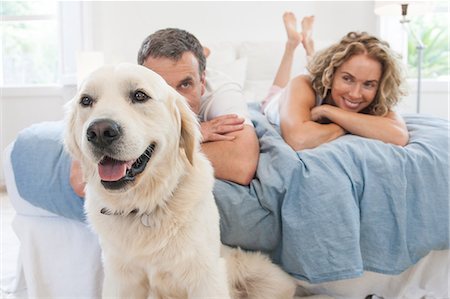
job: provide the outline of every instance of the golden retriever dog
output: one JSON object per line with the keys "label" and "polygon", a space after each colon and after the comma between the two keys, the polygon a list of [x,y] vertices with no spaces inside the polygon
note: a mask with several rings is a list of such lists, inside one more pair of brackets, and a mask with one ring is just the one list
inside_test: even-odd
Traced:
{"label": "golden retriever dog", "polygon": [[196,117],[191,111],[184,98],[174,90],[157,74],[142,66],[130,64],[120,64],[116,66],[105,66],[94,72],[85,80],[76,96],[67,105],[65,146],[74,158],[80,160],[86,183],[86,197],[85,208],[88,220],[94,231],[98,234],[102,250],[105,275],[102,297],[127,298],[156,298],[160,299],[179,298],[241,298],[270,299],[293,298],[295,290],[295,281],[260,253],[252,253],[223,246],[220,241],[219,214],[212,193],[214,181],[212,166],[200,150],[200,131]]}

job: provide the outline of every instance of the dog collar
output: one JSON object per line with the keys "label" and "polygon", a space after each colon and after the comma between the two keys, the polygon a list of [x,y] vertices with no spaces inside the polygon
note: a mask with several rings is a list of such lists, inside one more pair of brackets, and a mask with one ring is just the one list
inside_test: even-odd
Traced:
{"label": "dog collar", "polygon": [[107,208],[105,207],[100,210],[100,213],[104,215],[124,216],[127,216],[131,215],[136,214],[139,212],[139,209],[134,209],[127,214],[125,215],[125,212],[123,211],[116,211],[112,212]]}
{"label": "dog collar", "polygon": [[[125,216],[136,215],[139,211],[139,209],[134,209],[127,214],[126,215],[124,211],[118,211],[112,212],[106,208],[102,208],[100,211],[101,214],[106,215],[121,216]],[[149,227],[151,226],[150,219],[150,215],[148,214],[142,214],[140,218],[141,222],[144,226]]]}

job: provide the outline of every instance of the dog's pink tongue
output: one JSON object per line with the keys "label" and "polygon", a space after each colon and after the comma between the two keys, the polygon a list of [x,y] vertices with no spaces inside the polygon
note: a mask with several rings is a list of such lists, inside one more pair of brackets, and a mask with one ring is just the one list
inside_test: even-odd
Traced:
{"label": "dog's pink tongue", "polygon": [[119,161],[108,158],[107,158],[102,161],[102,162],[98,164],[98,170],[100,178],[104,181],[117,181],[121,179],[121,178],[125,176],[127,170],[127,166],[130,164],[129,162]]}

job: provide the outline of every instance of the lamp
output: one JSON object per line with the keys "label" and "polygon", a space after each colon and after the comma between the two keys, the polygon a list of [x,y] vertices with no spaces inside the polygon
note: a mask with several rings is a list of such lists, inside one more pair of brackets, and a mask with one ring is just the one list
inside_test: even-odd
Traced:
{"label": "lamp", "polygon": [[417,91],[416,112],[420,114],[421,89],[422,69],[423,53],[425,46],[421,39],[411,27],[410,25],[410,21],[407,16],[423,14],[428,10],[429,3],[424,1],[415,1],[408,3],[405,1],[375,1],[375,14],[383,16],[401,16],[400,22],[407,33],[413,37],[416,43],[417,55],[418,53],[417,62]]}

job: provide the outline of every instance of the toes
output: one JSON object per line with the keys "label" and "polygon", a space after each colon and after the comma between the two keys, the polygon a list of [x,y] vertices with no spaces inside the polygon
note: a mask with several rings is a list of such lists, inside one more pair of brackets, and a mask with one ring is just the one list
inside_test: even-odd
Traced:
{"label": "toes", "polygon": [[286,12],[283,14],[283,18],[284,22],[289,23],[294,23],[296,22],[296,18],[294,13],[290,12]]}

